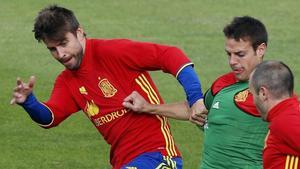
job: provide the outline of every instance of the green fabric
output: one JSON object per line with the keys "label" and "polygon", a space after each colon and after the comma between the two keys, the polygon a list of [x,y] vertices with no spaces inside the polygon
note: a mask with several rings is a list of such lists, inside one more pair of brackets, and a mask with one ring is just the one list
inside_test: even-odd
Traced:
{"label": "green fabric", "polygon": [[209,110],[211,107],[214,97],[213,97],[211,89],[210,89],[207,91],[206,92],[204,96],[204,101],[205,107]]}
{"label": "green fabric", "polygon": [[203,156],[201,165],[201,169],[251,169],[262,168],[262,152],[264,144],[264,140],[268,130],[266,122],[263,122],[261,118],[252,116],[237,108],[234,102],[234,95],[239,92],[249,87],[247,82],[240,83],[240,82],[222,89],[216,96],[208,95],[204,98],[213,99],[211,100],[207,100],[207,104],[211,102],[209,107],[208,122],[204,129],[204,145]]}

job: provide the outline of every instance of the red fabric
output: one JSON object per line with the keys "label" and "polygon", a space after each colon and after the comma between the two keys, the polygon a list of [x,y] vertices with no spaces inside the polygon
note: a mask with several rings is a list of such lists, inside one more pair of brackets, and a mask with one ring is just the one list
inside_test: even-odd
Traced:
{"label": "red fabric", "polygon": [[215,95],[221,90],[224,88],[236,83],[237,83],[237,78],[236,80],[235,76],[233,72],[231,72],[221,76],[217,79],[215,81],[212,85],[211,90],[212,90],[212,94]]}
{"label": "red fabric", "polygon": [[110,161],[114,168],[118,168],[127,163],[139,154],[146,152],[160,151],[165,155],[176,156],[180,156],[171,134],[167,119],[159,116],[134,113],[125,109],[122,105],[123,99],[135,90],[150,102],[158,104],[163,102],[152,80],[146,70],[162,70],[175,76],[182,66],[191,62],[178,48],[148,43],[138,42],[123,39],[111,40],[88,39],[86,44],[86,48],[82,63],[79,70],[75,71],[64,70],[57,78],[51,97],[45,104],[50,108],[54,115],[54,122],[48,127],[52,127],[57,125],[73,113],[79,110],[83,110],[90,119],[107,142],[111,147]]}
{"label": "red fabric", "polygon": [[[245,100],[243,101],[236,101],[235,99],[235,103],[238,108],[249,114],[253,116],[259,117],[261,116],[254,103],[253,96],[249,89],[248,88],[243,91],[241,92],[243,92],[247,95]],[[237,93],[235,96],[236,96],[239,94]]]}
{"label": "red fabric", "polygon": [[[300,117],[299,102],[296,97],[292,97],[281,102],[271,109],[268,114],[267,119],[270,123],[269,128],[269,133],[266,139],[266,144],[263,153],[263,160],[265,169],[276,169],[295,168],[300,169],[300,163],[299,159],[300,153]],[[297,167],[295,165],[298,163]]]}
{"label": "red fabric", "polygon": [[[244,112],[253,116],[260,117],[260,114],[256,108],[255,104],[254,106],[253,96],[249,91],[249,90],[247,87],[245,90],[238,93],[234,96],[236,96],[243,91],[246,97],[245,100],[241,101],[238,101],[234,99],[236,106]],[[238,81],[235,76],[233,72],[229,72],[231,73],[228,73],[219,77],[213,84],[211,88],[213,96],[214,95],[215,95],[220,91],[223,89],[236,83],[238,83]]]}

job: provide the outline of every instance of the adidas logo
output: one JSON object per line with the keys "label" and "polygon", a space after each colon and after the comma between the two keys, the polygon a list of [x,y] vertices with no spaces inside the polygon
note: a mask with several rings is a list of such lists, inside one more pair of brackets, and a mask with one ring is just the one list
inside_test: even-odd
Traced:
{"label": "adidas logo", "polygon": [[217,109],[219,109],[219,103],[221,102],[218,101],[214,103],[212,107],[212,108]]}

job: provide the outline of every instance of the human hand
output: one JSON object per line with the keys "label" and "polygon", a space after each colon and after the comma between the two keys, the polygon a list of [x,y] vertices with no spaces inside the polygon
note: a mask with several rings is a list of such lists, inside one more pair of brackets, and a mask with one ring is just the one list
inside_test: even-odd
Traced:
{"label": "human hand", "polygon": [[132,110],[136,112],[145,112],[147,107],[149,104],[137,91],[133,91],[131,94],[124,99],[122,104],[123,106]]}
{"label": "human hand", "polygon": [[203,99],[200,99],[198,100],[192,105],[191,110],[191,114],[189,119],[191,122],[196,124],[202,127],[204,126],[206,119],[208,111],[207,110],[203,102]]}
{"label": "human hand", "polygon": [[24,83],[18,76],[17,80],[17,84],[13,91],[12,100],[11,98],[10,104],[17,104],[15,103],[21,104],[25,102],[27,98],[27,96],[31,94],[33,90],[33,87],[35,83],[35,77],[33,76],[31,76],[28,82],[29,83]]}

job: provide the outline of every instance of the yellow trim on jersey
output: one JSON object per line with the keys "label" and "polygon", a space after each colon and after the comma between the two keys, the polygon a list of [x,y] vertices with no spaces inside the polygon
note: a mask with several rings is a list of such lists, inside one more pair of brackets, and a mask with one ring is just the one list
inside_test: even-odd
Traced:
{"label": "yellow trim on jersey", "polygon": [[155,97],[156,99],[157,97],[157,103],[160,104],[160,101],[158,96],[155,91],[152,87],[148,80],[147,79],[144,75],[143,73],[141,76],[143,80],[144,78],[144,80],[151,90],[151,92],[152,90],[154,95]]}
{"label": "yellow trim on jersey", "polygon": [[298,163],[299,157],[297,157],[295,158],[294,169],[298,169]]}
{"label": "yellow trim on jersey", "polygon": [[144,86],[149,93],[151,98],[155,101],[154,102],[153,104],[160,104],[160,101],[158,97],[155,92],[152,91],[154,91],[152,87],[147,80],[145,76],[144,78],[143,74],[142,76],[139,76],[138,79],[140,82],[141,83],[140,86]]}
{"label": "yellow trim on jersey", "polygon": [[285,169],[298,169],[298,162],[299,158],[298,156],[288,155],[287,154],[285,165]]}
{"label": "yellow trim on jersey", "polygon": [[265,138],[264,143],[264,150],[267,146],[267,140],[269,136],[270,132],[270,130],[268,130],[268,132]]}
{"label": "yellow trim on jersey", "polygon": [[39,102],[43,105],[51,112],[52,120],[50,123],[45,125],[38,123],[37,124],[42,127],[48,127],[52,125],[54,121],[54,114],[50,108],[45,104],[41,102]]}
{"label": "yellow trim on jersey", "polygon": [[165,131],[164,123],[162,118],[158,115],[155,116],[160,120],[161,124],[161,130],[164,136],[166,143],[166,150],[168,154],[168,155],[172,155],[172,153],[169,146],[169,139],[166,132]]}
{"label": "yellow trim on jersey", "polygon": [[[177,156],[175,149],[174,141],[170,133],[171,133],[169,129],[168,131],[168,127],[166,118],[162,118],[164,119],[160,119],[160,120],[162,124],[162,131],[165,132],[166,138],[165,136],[166,142],[166,144],[168,144],[167,148],[169,148],[169,152],[171,153],[167,153],[173,156],[175,155]],[[143,82],[142,83],[144,86],[144,90],[146,87],[148,93],[150,93],[147,95],[153,98],[151,99],[155,101],[151,104],[160,104],[160,101],[158,96],[155,91],[150,84],[144,75],[142,75],[137,79]]]}
{"label": "yellow trim on jersey", "polygon": [[[171,133],[169,128],[167,124],[167,118],[163,117],[161,117],[158,115],[155,116],[160,120],[161,124],[161,130],[165,139],[166,143],[166,150],[169,156],[177,156],[176,149],[175,150],[174,140],[170,133]],[[147,95],[151,104],[160,104],[160,100],[156,92],[150,84],[146,77],[142,74],[142,75],[135,79],[136,82]]]}
{"label": "yellow trim on jersey", "polygon": [[[171,144],[170,147],[171,145],[171,150],[175,150],[174,151],[175,156],[177,156],[175,145],[174,140],[171,134],[170,135],[170,140]],[[170,129],[167,123],[168,121],[169,120],[165,117],[163,117],[167,131],[169,132],[167,133],[171,133]]]}
{"label": "yellow trim on jersey", "polygon": [[177,72],[175,77],[176,77],[177,80],[177,77],[182,70],[183,69],[188,66],[190,65],[194,65],[194,64],[190,62],[191,63],[188,63],[182,66]]}

